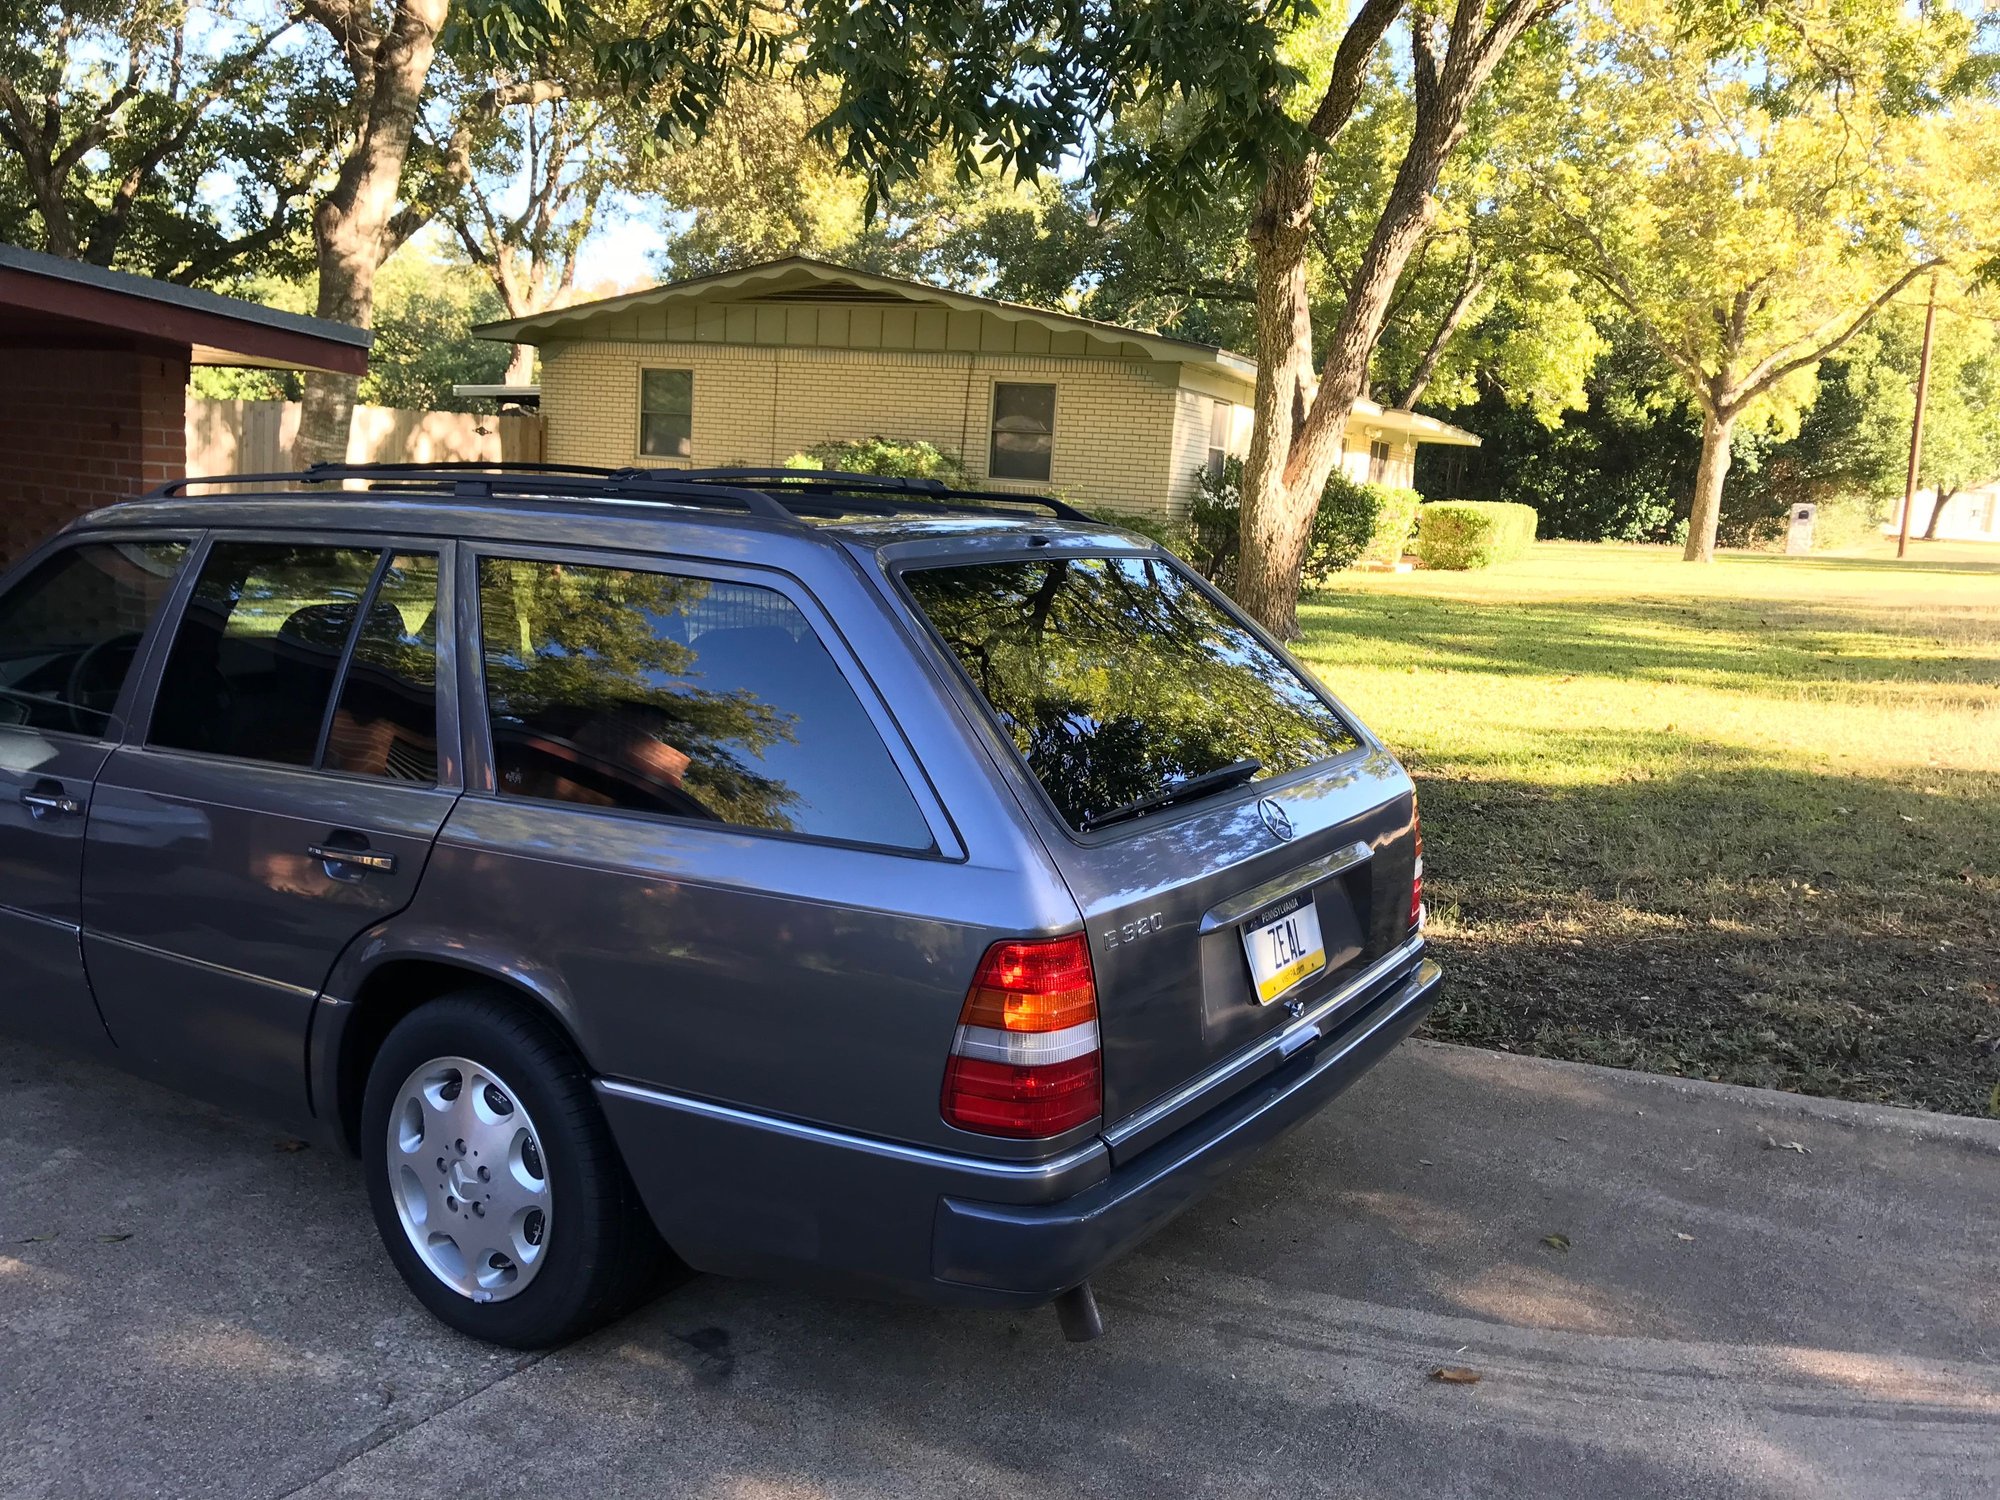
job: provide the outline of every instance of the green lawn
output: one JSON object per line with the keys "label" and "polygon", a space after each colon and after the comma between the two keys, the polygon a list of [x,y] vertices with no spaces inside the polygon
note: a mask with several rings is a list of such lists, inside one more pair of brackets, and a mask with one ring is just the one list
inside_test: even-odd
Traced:
{"label": "green lawn", "polygon": [[1898,565],[1889,551],[1797,558],[1737,553],[1703,569],[1665,549],[1542,543],[1522,562],[1470,574],[1351,575],[1303,602],[1301,654],[1407,762],[1421,787],[1433,937],[1450,979],[1429,1031],[1443,1038],[1560,1057],[1974,1114],[2000,1112],[2000,547],[1929,544]]}

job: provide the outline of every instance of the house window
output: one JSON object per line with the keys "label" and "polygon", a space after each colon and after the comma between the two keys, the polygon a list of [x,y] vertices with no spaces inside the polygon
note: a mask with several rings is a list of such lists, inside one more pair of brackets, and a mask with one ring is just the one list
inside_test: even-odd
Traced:
{"label": "house window", "polygon": [[1391,460],[1392,452],[1391,446],[1387,441],[1375,440],[1370,442],[1369,451],[1368,482],[1378,484],[1383,482]]}
{"label": "house window", "polygon": [[648,369],[641,372],[640,454],[646,457],[691,458],[692,370]]}
{"label": "house window", "polygon": [[1220,482],[1226,466],[1234,409],[1231,403],[1218,400],[1212,401],[1206,458],[1206,471],[1211,481]]}
{"label": "house window", "polygon": [[1056,393],[1055,385],[996,383],[994,387],[989,473],[992,478],[1048,481],[1051,477]]}

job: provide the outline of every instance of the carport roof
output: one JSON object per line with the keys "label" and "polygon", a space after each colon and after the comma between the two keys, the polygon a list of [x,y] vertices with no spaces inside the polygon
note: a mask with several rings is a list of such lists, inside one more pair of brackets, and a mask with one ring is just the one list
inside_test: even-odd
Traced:
{"label": "carport roof", "polygon": [[276,310],[247,301],[15,247],[0,244],[0,346],[185,351],[191,363],[310,370],[356,375],[365,373],[372,334],[348,325]]}

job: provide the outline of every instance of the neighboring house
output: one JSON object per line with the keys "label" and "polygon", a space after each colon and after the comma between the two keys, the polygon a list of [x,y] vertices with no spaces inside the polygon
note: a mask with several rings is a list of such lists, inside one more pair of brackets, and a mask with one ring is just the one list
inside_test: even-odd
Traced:
{"label": "neighboring house", "polygon": [[50,532],[82,513],[184,473],[187,451],[185,405],[190,364],[240,365],[364,374],[371,335],[354,327],[276,311],[256,304],[0,244],[0,566],[12,561]]}
{"label": "neighboring house", "polygon": [[[2000,477],[1982,484],[1970,486],[1951,495],[1938,522],[1935,540],[2000,542]],[[1935,490],[1925,489],[1916,492],[1911,508],[1910,535],[1919,538],[1927,533],[1935,500]],[[1900,530],[1902,503],[1898,501],[1884,531],[1892,536]]]}
{"label": "neighboring house", "polygon": [[[802,257],[791,258],[481,327],[483,338],[539,345],[546,458],[554,462],[657,466],[775,465],[818,442],[874,436],[925,441],[960,455],[976,482],[994,489],[1060,493],[1078,503],[1162,516],[1185,511],[1201,471],[1247,449],[1255,374],[1253,361],[1219,348],[1056,312],[963,294]],[[1437,420],[1362,402],[1350,422],[1344,467],[1356,478],[1408,485],[1419,441],[1476,446],[1478,438]]]}

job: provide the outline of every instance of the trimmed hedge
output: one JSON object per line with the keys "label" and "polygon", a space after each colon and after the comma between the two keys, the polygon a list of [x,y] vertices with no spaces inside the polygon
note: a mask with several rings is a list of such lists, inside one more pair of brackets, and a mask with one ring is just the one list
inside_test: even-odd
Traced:
{"label": "trimmed hedge", "polygon": [[1357,559],[1360,563],[1392,567],[1400,561],[1415,529],[1422,500],[1421,494],[1413,488],[1370,485],[1379,502],[1369,540]]}
{"label": "trimmed hedge", "polygon": [[1468,570],[1517,559],[1527,554],[1536,534],[1539,516],[1531,506],[1501,502],[1444,501],[1422,504],[1418,513],[1417,556],[1423,567],[1442,570]]}

